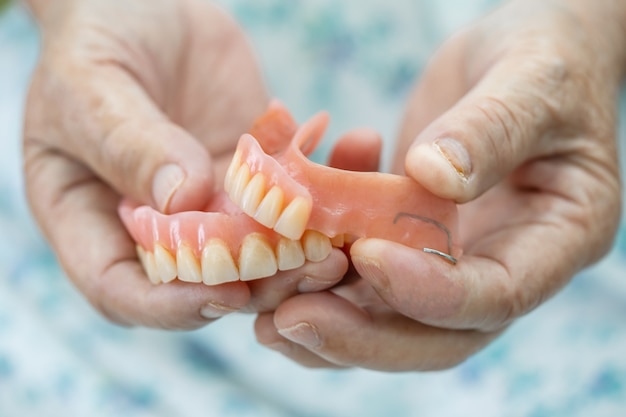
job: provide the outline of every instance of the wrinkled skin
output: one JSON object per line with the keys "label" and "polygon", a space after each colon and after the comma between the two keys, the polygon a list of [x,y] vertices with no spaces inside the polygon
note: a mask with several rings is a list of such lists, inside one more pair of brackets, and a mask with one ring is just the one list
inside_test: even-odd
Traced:
{"label": "wrinkled skin", "polygon": [[456,365],[489,343],[517,318],[535,308],[566,284],[576,272],[601,258],[611,246],[621,211],[621,191],[616,144],[616,99],[626,62],[626,3],[617,1],[567,1],[520,0],[509,2],[448,40],[433,58],[409,100],[397,148],[395,169],[404,171],[438,195],[456,200],[460,205],[461,238],[465,253],[455,267],[439,257],[380,240],[360,240],[351,247],[352,261],[360,279],[326,292],[298,295],[281,304],[274,314],[265,313],[255,322],[258,341],[307,366],[353,366],[394,371],[439,369]]}
{"label": "wrinkled skin", "polygon": [[348,263],[345,255],[336,249],[326,261],[279,274],[273,279],[246,284],[239,282],[213,287],[180,283],[151,286],[137,260],[134,245],[115,212],[121,196],[127,196],[167,213],[203,208],[213,189],[223,184],[223,176],[239,137],[265,109],[269,101],[256,62],[240,28],[223,11],[202,0],[172,0],[112,2],[108,0],[30,0],[31,9],[42,30],[42,55],[32,80],[25,116],[24,145],[26,189],[32,211],[70,279],[98,310],[113,321],[123,324],[178,329],[196,328],[232,311],[270,311],[283,299],[300,291],[313,291],[330,287],[344,276]]}

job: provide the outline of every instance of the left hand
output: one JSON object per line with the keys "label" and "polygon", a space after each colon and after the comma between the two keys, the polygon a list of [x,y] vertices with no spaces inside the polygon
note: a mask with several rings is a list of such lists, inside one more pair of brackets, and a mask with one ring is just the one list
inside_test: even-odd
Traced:
{"label": "left hand", "polygon": [[514,320],[536,307],[567,283],[577,271],[599,259],[609,249],[619,221],[621,194],[615,137],[616,94],[625,69],[626,35],[623,24],[626,6],[620,2],[580,0],[545,2],[541,0],[513,0],[448,41],[434,58],[411,97],[395,163],[432,192],[460,203],[461,244],[465,253],[455,266],[441,258],[388,241],[369,239],[358,240],[349,251],[360,278],[326,292],[299,295],[284,302],[274,313],[259,316],[255,328],[260,342],[307,366],[355,366],[384,370],[429,370],[454,366],[488,344]]}
{"label": "left hand", "polygon": [[208,286],[181,282],[152,286],[136,258],[135,245],[118,217],[117,207],[122,195],[167,213],[202,209],[222,182],[239,137],[267,107],[267,93],[251,47],[239,25],[215,4],[202,0],[117,1],[103,0],[28,0],[42,33],[42,52],[32,80],[25,112],[24,135],[24,169],[26,190],[32,212],[69,279],[101,315],[119,324],[174,329],[199,328],[231,312],[273,309],[280,300],[295,293],[329,288],[342,278],[348,264],[345,254],[335,249],[325,261],[307,264],[295,270],[280,272],[273,279]]}

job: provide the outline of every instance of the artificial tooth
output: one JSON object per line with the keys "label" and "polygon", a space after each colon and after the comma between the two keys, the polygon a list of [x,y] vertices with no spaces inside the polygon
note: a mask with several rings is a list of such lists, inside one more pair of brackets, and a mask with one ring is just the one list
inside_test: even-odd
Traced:
{"label": "artificial tooth", "polygon": [[229,192],[233,182],[233,178],[239,167],[241,163],[241,154],[240,150],[236,150],[234,154],[230,164],[226,172],[224,179],[224,189]]}
{"label": "artificial tooth", "polygon": [[297,195],[283,211],[273,229],[278,233],[286,237],[293,239],[300,239],[304,231],[312,209],[311,203],[303,197]]}
{"label": "artificial tooth", "polygon": [[239,265],[240,279],[244,281],[267,277],[276,274],[278,267],[276,257],[269,243],[263,235],[259,233],[253,233],[246,236],[242,243],[239,258]]}
{"label": "artificial tooth", "polygon": [[259,205],[253,217],[259,223],[269,228],[273,228],[278,219],[283,208],[284,196],[283,191],[277,186],[273,186],[265,196]]}
{"label": "artificial tooth", "polygon": [[235,204],[240,205],[242,200],[242,196],[244,191],[250,180],[250,171],[249,167],[247,163],[243,163],[239,168],[236,173],[233,179],[230,190],[229,195],[231,199]]}
{"label": "artificial tooth", "polygon": [[162,281],[157,269],[154,253],[150,252],[146,252],[146,258],[144,268],[146,272],[151,283],[156,284],[160,284]]}
{"label": "artificial tooth", "polygon": [[153,253],[145,251],[141,246],[137,245],[137,253],[145,272],[149,279],[153,284],[158,284],[161,282],[159,274],[157,273],[155,261]]}
{"label": "artificial tooth", "polygon": [[339,234],[331,238],[331,245],[334,247],[342,248],[345,244],[345,235],[343,234]]}
{"label": "artificial tooth", "polygon": [[145,259],[146,251],[140,245],[136,245],[136,251],[138,258],[143,266],[145,266]]}
{"label": "artificial tooth", "polygon": [[330,253],[332,249],[330,238],[319,232],[312,230],[306,230],[302,237],[302,245],[306,259],[310,261],[317,262],[324,260]]}
{"label": "artificial tooth", "polygon": [[265,193],[266,181],[265,176],[261,173],[257,173],[250,181],[243,192],[241,200],[241,208],[248,216],[253,216],[262,200]]}
{"label": "artificial tooth", "polygon": [[177,272],[179,280],[189,282],[199,283],[202,282],[202,277],[200,265],[192,249],[187,245],[179,245],[176,256],[177,264]]}
{"label": "artificial tooth", "polygon": [[162,282],[166,283],[171,281],[176,278],[177,274],[177,269],[176,262],[174,258],[171,253],[158,243],[154,243],[154,257],[156,266],[156,270]]}
{"label": "artificial tooth", "polygon": [[203,248],[201,264],[202,274],[202,281],[207,285],[215,285],[238,280],[239,274],[235,263],[225,242],[219,239],[215,238],[208,241]]}
{"label": "artificial tooth", "polygon": [[282,271],[294,269],[303,265],[306,261],[304,252],[300,241],[286,238],[281,238],[276,248],[276,252],[278,263],[278,269]]}

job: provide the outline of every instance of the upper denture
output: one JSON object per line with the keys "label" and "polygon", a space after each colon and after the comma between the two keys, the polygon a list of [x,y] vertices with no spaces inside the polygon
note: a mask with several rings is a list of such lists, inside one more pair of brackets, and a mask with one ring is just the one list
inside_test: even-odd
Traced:
{"label": "upper denture", "polygon": [[[314,163],[307,158],[306,154],[312,151],[321,138],[328,122],[328,115],[320,113],[303,124],[295,133],[290,143],[282,149],[267,149],[251,135],[244,135],[241,139],[225,182],[225,188],[234,202],[255,219],[260,216],[257,201],[264,201],[264,192],[282,193],[282,208],[263,224],[284,236],[294,239],[300,238],[306,230],[314,230],[335,239],[342,236],[381,238],[398,242],[414,248],[429,248],[449,255],[458,251],[453,240],[456,228],[457,214],[454,202],[437,197],[408,177],[375,172],[362,172],[346,171]],[[240,170],[246,174],[245,179],[254,178],[246,184],[241,183]],[[238,190],[250,186],[254,191],[247,194]],[[255,198],[251,204],[247,195],[251,195]]]}

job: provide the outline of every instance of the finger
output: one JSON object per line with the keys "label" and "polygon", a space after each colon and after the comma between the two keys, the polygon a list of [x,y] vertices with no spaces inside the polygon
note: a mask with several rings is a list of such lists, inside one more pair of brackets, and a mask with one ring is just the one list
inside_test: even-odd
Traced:
{"label": "finger", "polygon": [[286,339],[279,334],[274,324],[273,313],[265,313],[259,315],[255,322],[254,328],[257,341],[264,346],[275,351],[304,366],[311,368],[340,368],[337,365],[325,360],[318,355],[310,351],[303,346]]}
{"label": "finger", "polygon": [[[430,327],[386,309],[361,309],[350,302],[332,293],[323,292],[312,294],[303,294],[288,300],[279,307],[274,316],[274,322],[280,335],[331,363],[343,366],[354,366],[387,371],[430,370],[447,368],[458,364],[489,342],[496,335],[472,331],[456,331]],[[303,355],[295,355],[302,360],[311,360]]]}
{"label": "finger", "polygon": [[100,312],[113,321],[123,324],[175,329],[187,329],[199,327],[218,317],[239,309],[249,301],[249,293],[245,284],[237,283],[214,287],[177,283],[155,286],[149,282],[136,258],[135,247],[117,216],[116,210],[119,197],[96,178],[85,167],[67,160],[64,156],[53,153],[46,153],[37,158],[29,159],[26,171],[27,190],[33,213],[40,223],[64,270],[78,288]]}
{"label": "finger", "polygon": [[250,302],[245,311],[254,312],[265,312],[275,310],[282,301],[301,292],[312,292],[325,290],[335,285],[341,280],[348,270],[348,261],[346,256],[340,249],[333,249],[329,256],[324,260],[319,262],[307,262],[301,267],[295,270],[281,271],[271,277],[264,279],[248,281],[251,297]]}
{"label": "finger", "polygon": [[[564,64],[556,59],[545,59],[517,51],[508,53],[489,69],[478,84],[453,106],[427,126],[417,137],[406,155],[405,168],[408,175],[414,178],[435,194],[462,203],[474,199],[528,160],[548,152],[548,148],[556,146],[549,133],[569,111],[568,101],[573,99],[569,93],[572,80],[565,75]],[[449,98],[460,92],[462,85],[457,85],[449,91],[444,89],[444,95]],[[413,105],[424,105],[418,102]]]}
{"label": "finger", "polygon": [[[572,240],[581,240],[565,226],[541,224],[542,220],[535,224],[511,225],[494,232],[475,245],[453,265],[442,257],[391,242],[374,239],[365,239],[355,242],[351,248],[351,258],[357,271],[370,283],[389,306],[410,318],[434,326],[456,329],[478,329],[484,331],[492,331],[502,328],[516,318],[530,311],[561,288],[581,265],[581,251],[571,251],[572,247],[555,243],[562,236],[572,236]],[[538,247],[541,251],[541,256],[535,255]]]}
{"label": "finger", "polygon": [[[41,69],[33,79],[28,102],[24,135],[26,145],[49,147],[84,162],[119,193],[155,207],[162,211],[167,212],[202,208],[209,199],[213,186],[213,172],[210,156],[200,143],[166,117],[143,88],[120,67],[113,65],[94,68],[85,65],[61,70]],[[43,108],[49,103],[60,102],[60,106]]]}
{"label": "finger", "polygon": [[353,171],[372,172],[378,171],[379,167],[382,148],[382,140],[379,134],[375,131],[371,129],[355,129],[341,136],[332,149],[329,161],[329,166],[340,169]]}

